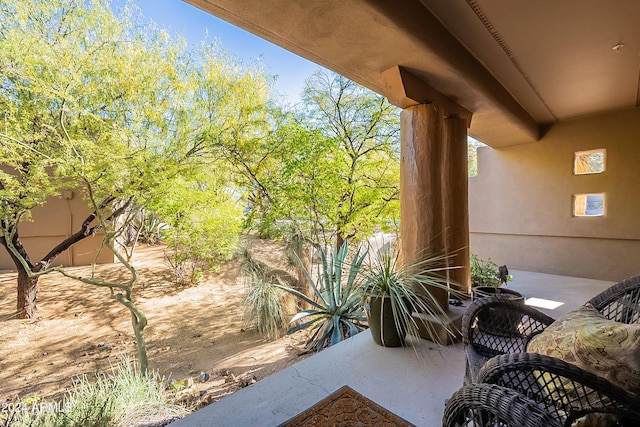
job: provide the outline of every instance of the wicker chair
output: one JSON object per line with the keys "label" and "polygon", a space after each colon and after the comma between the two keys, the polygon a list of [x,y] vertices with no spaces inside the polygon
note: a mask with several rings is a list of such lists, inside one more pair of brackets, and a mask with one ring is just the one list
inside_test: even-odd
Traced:
{"label": "wicker chair", "polygon": [[[534,401],[510,389],[501,386],[490,384],[469,384],[455,392],[446,405],[443,420],[443,426],[449,427],[486,426],[515,427],[554,427],[559,425],[556,421]],[[469,406],[468,402],[477,403]]]}
{"label": "wicker chair", "polygon": [[[493,384],[510,391],[519,402],[524,398],[527,406],[533,405],[553,419],[552,425],[571,426],[574,421],[588,414],[614,414],[619,425],[640,425],[640,397],[624,390],[603,378],[561,360],[546,356],[524,352],[531,338],[545,329],[553,319],[530,307],[495,297],[488,297],[472,302],[463,318],[463,340],[467,357],[465,385],[447,404],[443,426],[468,425],[459,423],[462,413],[472,416],[475,412],[486,413],[488,392],[478,393],[477,388],[479,384]],[[618,322],[640,324],[640,275],[614,285],[588,301],[605,317]],[[501,414],[503,425],[517,425],[518,421]],[[490,422],[484,423],[486,416],[472,425],[497,425]],[[458,418],[446,415],[456,413]]]}
{"label": "wicker chair", "polygon": [[633,277],[612,286],[594,297],[588,301],[593,306],[608,319],[628,324],[640,324],[640,275]]}
{"label": "wicker chair", "polygon": [[541,405],[556,421],[557,425],[570,426],[578,419],[590,413],[615,415],[619,426],[640,426],[640,396],[628,392],[605,379],[559,359],[534,353],[514,353],[494,357],[483,366],[478,375],[477,382],[498,385],[516,391]]}
{"label": "wicker chair", "polygon": [[[462,336],[467,358],[465,384],[475,382],[480,369],[487,360],[496,355],[524,352],[527,344],[532,337],[541,332],[555,320],[535,308],[495,296],[478,299],[469,306],[462,319]],[[587,301],[608,319],[629,324],[640,324],[640,275],[625,280],[609,288]],[[518,325],[517,329],[512,325]]]}
{"label": "wicker chair", "polygon": [[527,344],[532,337],[541,332],[555,320],[530,306],[497,296],[491,296],[475,300],[467,309],[462,320],[462,335],[466,356],[465,384],[475,383],[479,371],[486,361],[495,356],[504,354],[524,352]]}

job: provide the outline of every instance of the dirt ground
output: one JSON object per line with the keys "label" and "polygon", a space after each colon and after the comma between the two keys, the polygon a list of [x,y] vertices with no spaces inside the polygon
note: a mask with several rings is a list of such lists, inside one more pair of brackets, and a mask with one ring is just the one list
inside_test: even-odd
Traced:
{"label": "dirt ground", "polygon": [[[185,389],[176,394],[178,398],[197,405],[205,405],[282,369],[306,357],[303,350],[304,336],[286,336],[270,342],[261,337],[243,317],[241,302],[246,284],[239,271],[239,261],[233,261],[195,286],[181,287],[174,285],[172,272],[164,263],[164,246],[140,246],[135,253],[133,263],[140,275],[134,297],[149,320],[145,333],[150,369],[158,372],[168,384],[172,379]],[[37,318],[26,320],[11,319],[11,314],[15,312],[16,274],[0,270],[0,403],[42,395],[47,400],[59,399],[83,373],[92,379],[97,372],[108,372],[124,357],[135,357],[136,348],[128,310],[109,297],[109,290],[80,283],[56,274],[44,276],[39,281]],[[266,261],[280,250],[274,242],[254,241],[251,248],[255,256]],[[122,274],[123,268],[117,265],[98,266],[97,274],[101,277],[115,278]],[[74,267],[74,273],[90,274],[90,267]]]}

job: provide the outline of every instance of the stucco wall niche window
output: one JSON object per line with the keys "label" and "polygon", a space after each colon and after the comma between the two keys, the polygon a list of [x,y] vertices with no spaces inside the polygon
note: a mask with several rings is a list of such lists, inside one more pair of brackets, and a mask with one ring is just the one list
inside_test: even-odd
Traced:
{"label": "stucco wall niche window", "polygon": [[597,150],[579,151],[574,153],[574,175],[595,174],[604,172],[606,168],[606,149],[595,149]]}
{"label": "stucco wall niche window", "polygon": [[573,215],[577,217],[583,217],[604,216],[605,212],[605,193],[591,193],[589,194],[578,194],[574,195],[573,211]]}

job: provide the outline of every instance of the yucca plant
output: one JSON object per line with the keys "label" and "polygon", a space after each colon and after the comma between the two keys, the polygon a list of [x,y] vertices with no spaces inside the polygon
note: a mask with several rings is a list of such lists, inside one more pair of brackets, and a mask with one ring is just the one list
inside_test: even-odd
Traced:
{"label": "yucca plant", "polygon": [[[363,270],[362,296],[373,339],[377,344],[391,347],[404,345],[406,334],[418,336],[421,325],[436,342],[436,332],[426,321],[419,324],[413,314],[422,313],[433,318],[443,318],[446,314],[444,309],[440,307],[431,289],[442,289],[450,293],[457,293],[450,287],[447,275],[446,256],[433,256],[411,264],[403,264],[399,260],[397,251],[382,253],[368,264]],[[455,331],[447,331],[453,335]]]}
{"label": "yucca plant", "polygon": [[319,350],[325,347],[330,346],[358,333],[366,328],[366,316],[361,305],[361,300],[358,282],[358,276],[366,255],[359,248],[349,262],[348,260],[348,245],[346,241],[339,250],[333,252],[332,256],[328,257],[325,251],[320,249],[321,262],[317,271],[317,280],[313,279],[311,274],[298,258],[297,260],[314,295],[308,296],[295,289],[281,285],[280,287],[308,304],[311,308],[298,312],[291,321],[295,326],[288,330],[288,334],[307,329],[313,330],[307,343],[307,348]]}
{"label": "yucca plant", "polygon": [[264,262],[256,258],[248,247],[243,246],[238,249],[237,255],[241,262],[240,265],[241,270],[245,275],[253,280],[260,280],[268,282],[274,282],[277,278],[277,276],[271,267]]}

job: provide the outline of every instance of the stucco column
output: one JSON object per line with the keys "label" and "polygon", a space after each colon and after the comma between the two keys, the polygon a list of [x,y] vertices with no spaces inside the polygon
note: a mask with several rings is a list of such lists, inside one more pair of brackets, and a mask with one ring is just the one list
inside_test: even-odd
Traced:
{"label": "stucco column", "polygon": [[[449,277],[464,289],[469,287],[468,216],[468,192],[466,146],[466,121],[458,118],[445,119],[443,113],[436,103],[415,105],[405,108],[401,114],[401,154],[400,177],[401,231],[401,243],[403,259],[408,264],[436,255],[449,255],[448,265],[461,267],[450,270]],[[448,293],[440,289],[431,289],[439,305],[448,311]]]}
{"label": "stucco column", "polygon": [[449,267],[455,267],[448,271],[450,280],[463,292],[469,295],[471,286],[470,270],[469,228],[468,205],[468,173],[467,130],[466,121],[458,117],[451,117],[444,120],[443,162],[444,175],[442,183],[443,195],[443,216],[445,220],[445,250],[448,256],[447,263]]}

